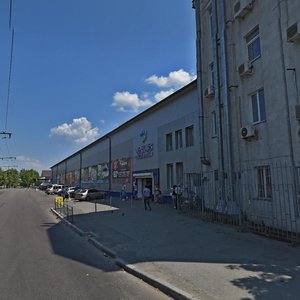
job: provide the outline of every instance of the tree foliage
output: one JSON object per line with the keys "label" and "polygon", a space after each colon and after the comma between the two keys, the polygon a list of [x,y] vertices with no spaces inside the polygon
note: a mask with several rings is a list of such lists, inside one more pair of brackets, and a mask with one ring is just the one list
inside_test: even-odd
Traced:
{"label": "tree foliage", "polygon": [[32,169],[28,170],[22,169],[19,174],[20,181],[20,185],[24,187],[28,187],[32,184],[36,184],[39,178],[39,173],[36,171]]}
{"label": "tree foliage", "polygon": [[37,184],[39,179],[39,173],[35,170],[32,169],[28,170],[23,169],[19,172],[18,170],[14,169],[2,170],[0,167],[0,186],[11,187],[15,187],[20,185],[26,187],[28,187],[33,184]]}

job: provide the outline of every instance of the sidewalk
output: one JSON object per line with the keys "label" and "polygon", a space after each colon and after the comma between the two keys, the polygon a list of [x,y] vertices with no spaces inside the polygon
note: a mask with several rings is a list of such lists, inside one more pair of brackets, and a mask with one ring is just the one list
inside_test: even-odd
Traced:
{"label": "sidewalk", "polygon": [[123,202],[118,199],[113,199],[110,207],[109,199],[96,205],[97,212],[95,214],[95,204],[90,202],[76,202],[68,200],[67,203],[74,207],[74,225],[85,232],[89,232],[101,244],[121,259],[119,264],[130,264],[131,270],[138,270],[140,274],[155,278],[164,285],[174,289],[187,298],[200,299],[220,299],[224,300],[245,299],[300,299],[300,248],[292,246],[286,243],[258,236],[251,233],[241,233],[235,228],[220,224],[206,223],[178,212],[170,205],[152,204],[152,211],[145,211],[141,201],[127,201]]}

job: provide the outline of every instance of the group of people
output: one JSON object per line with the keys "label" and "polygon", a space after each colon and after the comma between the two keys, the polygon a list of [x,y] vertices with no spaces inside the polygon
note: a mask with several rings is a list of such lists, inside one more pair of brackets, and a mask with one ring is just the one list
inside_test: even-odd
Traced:
{"label": "group of people", "polygon": [[[147,184],[146,184],[143,190],[143,194],[144,206],[145,210],[150,210],[151,212],[151,207],[150,202],[161,203],[162,201],[162,193],[158,185],[156,185],[155,190],[153,196],[151,189],[151,185]],[[171,194],[174,208],[178,209],[178,201],[177,196],[179,192],[178,191],[179,187],[175,185],[173,185]],[[121,200],[126,201],[128,198],[126,191],[126,185],[123,185],[121,193]],[[134,182],[132,189],[132,198],[136,200],[137,194],[137,187],[135,183]]]}
{"label": "group of people", "polygon": [[155,192],[153,196],[151,189],[151,186],[147,185],[146,185],[143,190],[143,197],[145,210],[149,209],[151,212],[151,209],[150,202],[153,201],[156,203],[161,203],[162,199],[162,193],[158,185],[155,188]]}

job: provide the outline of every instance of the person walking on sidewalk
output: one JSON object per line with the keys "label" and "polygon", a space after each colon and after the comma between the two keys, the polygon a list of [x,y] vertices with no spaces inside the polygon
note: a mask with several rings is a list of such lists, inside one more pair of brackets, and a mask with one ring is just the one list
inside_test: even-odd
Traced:
{"label": "person walking on sidewalk", "polygon": [[146,211],[148,207],[151,212],[151,209],[150,202],[151,196],[151,192],[150,188],[146,185],[144,188],[143,193],[144,207]]}
{"label": "person walking on sidewalk", "polygon": [[172,196],[173,205],[175,209],[179,208],[177,206],[177,195],[176,190],[177,192],[177,186],[175,185],[173,185],[171,194]]}
{"label": "person walking on sidewalk", "polygon": [[121,196],[120,197],[122,201],[123,201],[127,200],[126,185],[124,184],[121,191]]}
{"label": "person walking on sidewalk", "polygon": [[155,190],[155,195],[154,202],[160,204],[161,202],[162,197],[162,193],[158,185],[156,185]]}

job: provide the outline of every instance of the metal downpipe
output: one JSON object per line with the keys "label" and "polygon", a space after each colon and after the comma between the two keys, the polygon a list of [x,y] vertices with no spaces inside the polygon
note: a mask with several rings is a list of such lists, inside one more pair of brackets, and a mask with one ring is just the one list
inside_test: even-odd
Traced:
{"label": "metal downpipe", "polygon": [[222,113],[221,108],[220,85],[219,62],[218,35],[218,21],[217,4],[217,0],[212,0],[212,26],[213,36],[212,34],[213,42],[213,65],[214,75],[215,107],[217,128],[218,146],[218,174],[219,172],[218,181],[218,195],[216,211],[220,212],[225,212],[226,204],[225,190],[224,183],[224,157],[223,146]]}
{"label": "metal downpipe", "polygon": [[224,142],[226,153],[225,157],[226,159],[226,168],[227,172],[226,187],[226,199],[229,212],[235,214],[240,212],[237,206],[234,195],[233,176],[233,159],[232,144],[231,125],[230,106],[228,88],[228,63],[227,59],[226,38],[226,23],[225,0],[220,1],[220,20],[221,24],[220,37],[221,59],[222,86],[222,98],[223,102],[224,122]]}
{"label": "metal downpipe", "polygon": [[207,159],[205,150],[204,121],[203,89],[202,76],[202,65],[201,42],[201,21],[200,4],[200,0],[193,0],[193,7],[195,8],[196,30],[196,50],[197,72],[197,90],[199,110],[199,124],[200,146],[200,152],[201,168],[201,172],[203,168],[202,164],[207,164],[211,163]]}

